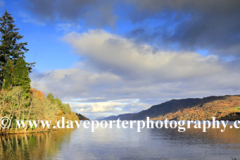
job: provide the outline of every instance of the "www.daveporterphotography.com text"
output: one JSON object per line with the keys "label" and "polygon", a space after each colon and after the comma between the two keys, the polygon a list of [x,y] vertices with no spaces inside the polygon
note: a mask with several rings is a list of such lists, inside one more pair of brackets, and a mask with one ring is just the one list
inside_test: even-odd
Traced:
{"label": "www.daveporterphotography.com text", "polygon": [[[174,129],[178,129],[179,132],[185,132],[187,128],[188,129],[192,128],[197,129],[202,129],[202,132],[207,132],[207,129],[211,128],[216,129],[221,129],[221,132],[224,132],[226,128],[227,127],[238,129],[240,128],[240,121],[238,120],[237,120],[230,124],[228,120],[226,121],[222,120],[218,120],[217,121],[215,117],[212,117],[212,121],[207,120],[203,121],[194,120],[170,120],[166,119],[162,121],[160,120],[154,121],[156,120],[150,120],[148,116],[145,120],[119,120],[121,119],[113,120],[91,120],[79,121],[65,120],[65,117],[61,117],[63,118],[55,123],[53,123],[57,125],[52,125],[52,121],[42,120],[16,120],[16,126],[19,128],[24,128],[27,126],[31,128],[36,128],[40,127],[45,128],[71,128],[76,128],[74,127],[80,128],[81,126],[86,129],[91,129],[91,132],[95,132],[97,128],[103,128],[101,129],[109,128],[113,128],[113,125],[117,125],[115,126],[120,129],[121,128],[125,129],[129,128],[133,129],[135,127],[137,132],[141,132],[141,130],[145,128],[150,129],[154,128],[163,129],[161,128],[169,129],[167,128]],[[11,120],[7,117],[2,117],[0,120],[1,125],[0,127],[5,128],[5,129],[10,127],[12,123],[11,124]]]}

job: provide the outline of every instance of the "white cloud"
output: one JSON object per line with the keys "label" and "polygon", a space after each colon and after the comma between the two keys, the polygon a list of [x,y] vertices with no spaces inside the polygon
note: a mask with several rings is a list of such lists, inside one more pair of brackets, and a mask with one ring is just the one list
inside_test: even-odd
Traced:
{"label": "white cloud", "polygon": [[62,97],[64,97],[61,95],[67,95],[72,96],[75,98],[87,97],[91,96],[90,90],[94,88],[102,88],[102,85],[105,84],[113,82],[117,82],[120,78],[118,76],[108,73],[100,73],[102,74],[97,73],[89,72],[82,69],[72,68],[70,69],[64,69],[66,70],[61,69],[52,71],[45,72],[41,74],[37,73],[33,73],[31,74],[32,80],[32,85],[34,85],[41,89],[44,93],[48,93],[51,92],[56,93],[55,95]]}
{"label": "white cloud", "polygon": [[149,104],[143,103],[141,103],[134,99],[121,99],[117,100],[112,100],[104,102],[97,102],[79,103],[69,102],[71,106],[74,110],[83,114],[84,115],[89,115],[90,113],[90,116],[97,115],[94,117],[104,116],[108,115],[108,116],[112,115],[128,113],[135,113],[141,111],[141,110],[149,108]]}
{"label": "white cloud", "polygon": [[126,111],[133,110],[133,107],[138,107],[138,112],[140,108],[139,108],[140,106],[145,109],[150,106],[148,104],[140,103],[134,100],[118,99],[120,100],[113,100],[102,102],[97,102],[79,103],[74,103],[68,102],[70,103],[72,107],[76,108],[80,108],[80,111],[85,112],[117,112],[121,113],[121,112],[125,113]]}
{"label": "white cloud", "polygon": [[51,92],[56,96],[71,104],[74,109],[91,117],[107,116],[130,112],[137,112],[164,101],[175,98],[200,97],[214,95],[239,94],[240,90],[239,82],[240,74],[237,69],[228,62],[221,62],[215,55],[203,56],[196,53],[182,52],[170,52],[156,51],[148,45],[139,45],[132,42],[131,40],[99,30],[95,30],[80,34],[73,32],[66,35],[63,39],[72,46],[80,56],[84,56],[86,60],[81,62],[83,65],[78,68],[55,70],[42,73],[31,73],[32,84],[42,91],[46,94]]}
{"label": "white cloud", "polygon": [[186,52],[170,52],[156,51],[151,47],[147,45],[138,45],[134,43],[130,40],[106,32],[102,30],[92,30],[87,33],[79,34],[75,32],[70,33],[65,36],[63,40],[68,43],[74,48],[75,48],[78,54],[86,57],[94,64],[100,69],[109,71],[121,76],[134,78],[151,77],[158,80],[172,80],[182,78],[200,77],[218,73],[223,70],[222,66],[218,62],[218,58],[212,55],[210,56],[202,56],[196,53]]}

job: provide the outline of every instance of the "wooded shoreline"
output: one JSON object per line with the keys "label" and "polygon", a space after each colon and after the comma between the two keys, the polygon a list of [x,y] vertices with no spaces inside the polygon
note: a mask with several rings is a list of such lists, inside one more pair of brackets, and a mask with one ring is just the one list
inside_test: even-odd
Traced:
{"label": "wooded shoreline", "polygon": [[37,130],[31,130],[33,131],[27,130],[28,131],[23,130],[17,131],[6,130],[4,131],[0,131],[0,137],[2,135],[17,134],[25,134],[38,133],[49,132],[53,131],[57,131],[57,129],[47,129],[39,130],[35,129]]}

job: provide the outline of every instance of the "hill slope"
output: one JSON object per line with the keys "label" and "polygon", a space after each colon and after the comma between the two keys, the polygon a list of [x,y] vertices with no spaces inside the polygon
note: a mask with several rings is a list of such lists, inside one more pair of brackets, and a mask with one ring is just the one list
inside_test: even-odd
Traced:
{"label": "hill slope", "polygon": [[124,114],[116,116],[107,117],[105,120],[115,120],[119,118],[122,120],[143,120],[147,117],[157,120],[157,119],[162,120],[168,118],[168,119],[187,120],[203,120],[210,119],[214,116],[219,119],[234,119],[239,118],[240,108],[239,109],[240,103],[240,95],[232,96],[227,95],[225,96],[214,96],[202,98],[192,98],[175,100],[175,99],[168,101],[158,105],[155,105],[148,109],[142,111],[138,113],[130,114]]}

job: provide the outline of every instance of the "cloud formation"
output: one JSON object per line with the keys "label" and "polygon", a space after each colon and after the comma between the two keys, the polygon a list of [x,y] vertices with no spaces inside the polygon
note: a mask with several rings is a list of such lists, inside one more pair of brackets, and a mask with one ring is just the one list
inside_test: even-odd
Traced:
{"label": "cloud formation", "polygon": [[29,0],[25,0],[24,7],[26,8],[33,13],[43,20],[49,21],[62,20],[75,23],[75,24],[82,20],[85,20],[86,25],[96,25],[100,27],[104,26],[109,25],[111,26],[115,24],[116,16],[113,11],[114,3],[113,1],[103,0],[104,1],[92,0],[67,0],[69,1],[61,0],[33,0],[35,1]]}
{"label": "cloud formation", "polygon": [[[240,42],[240,22],[238,18],[240,14],[240,2],[237,0],[231,0],[227,1],[221,0],[204,0],[200,1],[184,0],[179,1],[171,0],[167,1],[159,0],[139,1],[134,0],[130,1],[135,5],[135,9],[133,14],[129,13],[130,19],[135,23],[143,23],[128,33],[131,37],[143,42],[151,42],[156,44],[160,44],[160,47],[169,49],[175,47],[182,50],[195,50],[199,49],[208,50],[210,54],[214,54],[226,56],[232,55],[239,58],[240,48],[239,44]],[[155,22],[160,21],[159,25],[148,25],[143,22],[147,20],[155,20]]]}
{"label": "cloud formation", "polygon": [[192,52],[168,52],[154,49],[153,47],[136,43],[130,39],[101,30],[91,30],[88,32],[80,33],[72,32],[63,37],[63,40],[74,48],[77,55],[85,57],[79,68],[62,69],[39,73],[33,72],[31,75],[32,85],[46,93],[52,92],[58,97],[62,98],[65,102],[69,102],[74,109],[93,116],[103,115],[104,116],[118,113],[135,112],[145,109],[155,104],[174,98],[200,97],[213,95],[238,94],[240,90],[239,84],[240,74],[237,67],[221,60],[216,56],[211,55],[205,56]]}
{"label": "cloud formation", "polygon": [[82,22],[86,25],[95,28],[113,26],[121,27],[120,22],[131,21],[133,28],[126,31],[126,36],[133,38],[138,42],[151,44],[161,49],[170,50],[174,49],[176,50],[189,51],[204,50],[209,54],[213,54],[223,56],[232,56],[239,61],[240,57],[240,23],[239,19],[240,11],[240,0],[203,0],[199,1],[185,0],[152,0],[144,1],[134,0],[118,1],[105,0],[101,1],[93,0],[86,1],[82,0],[77,1],[73,0],[66,1],[62,0],[33,0],[35,1],[25,0],[24,7],[28,9],[30,12],[44,20],[49,20],[52,22],[60,20],[76,23]]}
{"label": "cloud formation", "polygon": [[172,81],[182,79],[188,79],[211,75],[216,74],[224,70],[220,64],[218,58],[215,56],[202,56],[198,54],[191,52],[166,52],[159,50],[154,50],[151,46],[145,45],[139,45],[125,38],[115,35],[106,32],[102,30],[92,30],[87,33],[80,34],[73,32],[69,34],[64,37],[64,41],[70,44],[77,52],[80,56],[84,56],[94,65],[99,69],[113,73],[118,75],[127,79],[134,80],[141,78],[141,80],[146,79],[152,78],[156,81]]}

